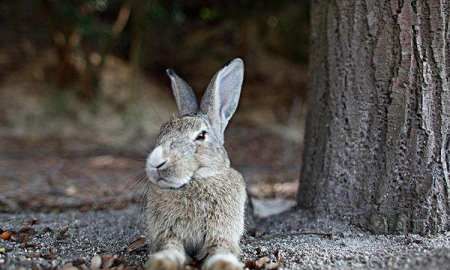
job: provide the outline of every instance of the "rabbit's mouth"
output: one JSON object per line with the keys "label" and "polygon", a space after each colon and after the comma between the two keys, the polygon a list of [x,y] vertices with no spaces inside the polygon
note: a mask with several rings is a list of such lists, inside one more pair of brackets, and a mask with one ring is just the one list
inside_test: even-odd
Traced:
{"label": "rabbit's mouth", "polygon": [[159,188],[170,189],[180,189],[184,187],[188,183],[181,183],[181,185],[178,184],[180,183],[175,183],[170,181],[163,178],[161,178],[157,180],[158,184],[161,187]]}
{"label": "rabbit's mouth", "polygon": [[171,159],[173,160],[166,159],[161,165],[155,166],[152,162],[156,164],[157,162],[148,157],[146,167],[145,169],[149,180],[161,188],[172,188],[176,189],[180,188],[190,182],[192,178],[197,167],[196,163],[189,160],[188,161],[179,159]]}
{"label": "rabbit's mouth", "polygon": [[176,181],[172,181],[169,179],[162,177],[158,177],[156,180],[157,185],[161,188],[166,189],[178,189],[183,188],[186,184],[190,182],[191,178],[186,178],[180,179]]}

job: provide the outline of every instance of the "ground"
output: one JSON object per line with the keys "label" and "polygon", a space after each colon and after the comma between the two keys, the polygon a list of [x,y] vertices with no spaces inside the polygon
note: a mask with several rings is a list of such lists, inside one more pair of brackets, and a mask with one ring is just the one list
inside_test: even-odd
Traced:
{"label": "ground", "polygon": [[[142,237],[142,221],[140,189],[145,153],[116,152],[78,141],[63,144],[56,139],[50,140],[27,141],[11,138],[2,138],[1,143],[4,147],[0,155],[1,178],[0,185],[0,236],[0,269],[60,269],[87,269],[91,267],[141,269],[146,261],[148,247]],[[292,210],[278,215],[272,215],[258,221],[256,228],[249,228],[242,241],[242,259],[250,269],[450,269],[450,234],[433,237],[424,237],[415,235],[399,236],[377,236],[339,222],[312,218],[306,212]],[[233,132],[245,132],[247,141],[242,142],[244,136],[232,133],[229,142],[230,153],[236,167],[242,171],[248,180],[250,192],[256,199],[259,214],[265,215],[275,209],[264,209],[268,198],[279,197],[278,204],[290,204],[295,195],[298,167],[276,164],[273,160],[281,160],[281,155],[276,140],[268,135],[255,139],[265,132],[238,129]],[[298,164],[298,157],[292,156],[286,164]],[[274,179],[285,179],[276,184]],[[267,147],[262,148],[256,141]],[[240,138],[238,143],[232,138]],[[259,153],[255,159],[255,150]]]}
{"label": "ground", "polygon": [[[415,235],[403,236],[375,236],[356,230],[350,230],[344,226],[338,226],[332,229],[316,226],[299,230],[290,230],[290,225],[324,224],[323,221],[314,222],[306,221],[304,217],[293,213],[272,218],[264,224],[282,220],[284,225],[259,227],[273,228],[267,231],[260,230],[253,236],[247,234],[242,241],[243,259],[249,269],[387,269],[448,269],[450,262],[450,241],[448,235],[430,238]],[[126,265],[127,269],[140,269],[147,258],[146,247],[139,244],[135,248],[130,244],[141,236],[139,209],[133,205],[121,210],[110,210],[82,212],[73,210],[61,213],[23,213],[18,215],[8,214],[1,214],[0,227],[18,231],[22,229],[22,234],[29,235],[29,239],[23,243],[11,241],[1,241],[1,246],[4,250],[0,256],[0,269],[17,269],[19,265],[25,268],[44,269],[72,265],[81,268],[86,265],[92,265],[94,254],[100,254],[103,264],[113,267]],[[31,225],[34,219],[37,224]]]}

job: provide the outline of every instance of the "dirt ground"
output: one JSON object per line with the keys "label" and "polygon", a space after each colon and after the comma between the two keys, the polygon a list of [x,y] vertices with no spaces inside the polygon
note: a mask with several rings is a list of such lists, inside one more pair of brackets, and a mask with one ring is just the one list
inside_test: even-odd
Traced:
{"label": "dirt ground", "polygon": [[[73,209],[84,211],[107,209],[122,209],[131,203],[139,204],[141,199],[140,191],[143,183],[145,158],[150,149],[143,149],[138,151],[115,150],[110,147],[104,147],[84,141],[76,140],[51,139],[27,140],[9,137],[0,137],[1,150],[0,157],[0,212],[17,212],[22,210],[46,212],[57,211],[65,211]],[[242,172],[249,185],[250,192],[256,198],[278,197],[294,199],[296,193],[299,171],[299,155],[293,154],[285,156],[285,144],[269,132],[252,128],[244,128],[240,127],[233,130],[227,143],[227,147],[235,168]],[[287,146],[295,152],[300,152],[298,144],[292,143]],[[240,133],[247,134],[243,137]]]}
{"label": "dirt ground", "polygon": [[[269,230],[258,231],[257,236],[248,234],[242,239],[243,259],[249,269],[448,269],[450,264],[450,245],[448,236],[429,238],[414,235],[404,236],[375,236],[337,224],[327,223],[334,229],[326,228],[324,221],[313,222],[298,214],[285,214],[262,222],[260,229],[271,223],[282,220],[283,226],[275,226]],[[82,212],[73,210],[60,213],[43,213],[1,214],[0,227],[26,231],[27,226],[32,228],[32,232],[28,232],[29,240],[25,243],[10,241],[0,241],[3,250],[0,260],[2,269],[17,269],[20,265],[26,269],[50,269],[54,268],[74,266],[80,269],[92,265],[95,254],[99,254],[105,267],[125,267],[129,269],[141,269],[147,257],[147,246],[138,245],[136,250],[129,245],[141,235],[139,208],[131,206],[121,210],[111,210]],[[289,226],[306,225],[300,230],[290,230]],[[30,225],[34,219],[37,224]]]}
{"label": "dirt ground", "polygon": [[[142,221],[140,188],[146,151],[138,152],[117,151],[80,141],[62,142],[56,139],[29,141],[12,138],[2,138],[0,158],[0,269],[89,269],[98,266],[107,269],[142,269],[147,257],[148,247],[142,237]],[[242,242],[242,259],[248,269],[450,269],[450,234],[433,237],[424,237],[415,235],[399,236],[377,236],[335,221],[312,219],[309,214],[302,211],[290,211],[258,220],[256,228],[249,228]],[[279,197],[278,205],[291,202],[284,199],[294,199],[298,174],[299,157],[295,155],[285,156],[281,141],[262,130],[238,128],[229,135],[228,146],[234,165],[242,171],[248,181],[250,193],[259,201],[259,211],[267,213],[274,209],[263,209],[268,198]]]}

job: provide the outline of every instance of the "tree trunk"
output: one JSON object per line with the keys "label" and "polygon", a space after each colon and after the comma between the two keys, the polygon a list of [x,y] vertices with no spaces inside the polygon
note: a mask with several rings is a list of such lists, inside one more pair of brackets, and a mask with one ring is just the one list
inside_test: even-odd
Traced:
{"label": "tree trunk", "polygon": [[379,233],[402,233],[411,232],[423,234],[441,232],[449,229],[450,179],[449,175],[450,135],[450,2],[441,0],[415,1],[389,1],[369,0],[363,1],[317,0],[312,2],[312,37],[310,65],[311,83],[310,111],[307,119],[304,158],[298,201],[300,207],[311,209],[318,214],[326,214],[336,217],[349,217],[351,221]]}

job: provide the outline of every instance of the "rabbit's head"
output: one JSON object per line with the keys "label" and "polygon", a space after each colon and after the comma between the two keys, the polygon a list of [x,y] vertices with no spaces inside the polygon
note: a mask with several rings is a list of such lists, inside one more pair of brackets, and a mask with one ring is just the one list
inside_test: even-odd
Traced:
{"label": "rabbit's head", "polygon": [[199,105],[193,91],[189,85],[171,70],[167,70],[179,112],[178,116],[173,118],[162,126],[154,149],[147,158],[146,170],[149,180],[162,188],[180,188],[186,184],[192,179],[212,176],[230,165],[228,157],[223,145],[225,128],[237,108],[243,81],[244,71],[243,61],[238,57],[216,73],[209,85]]}

